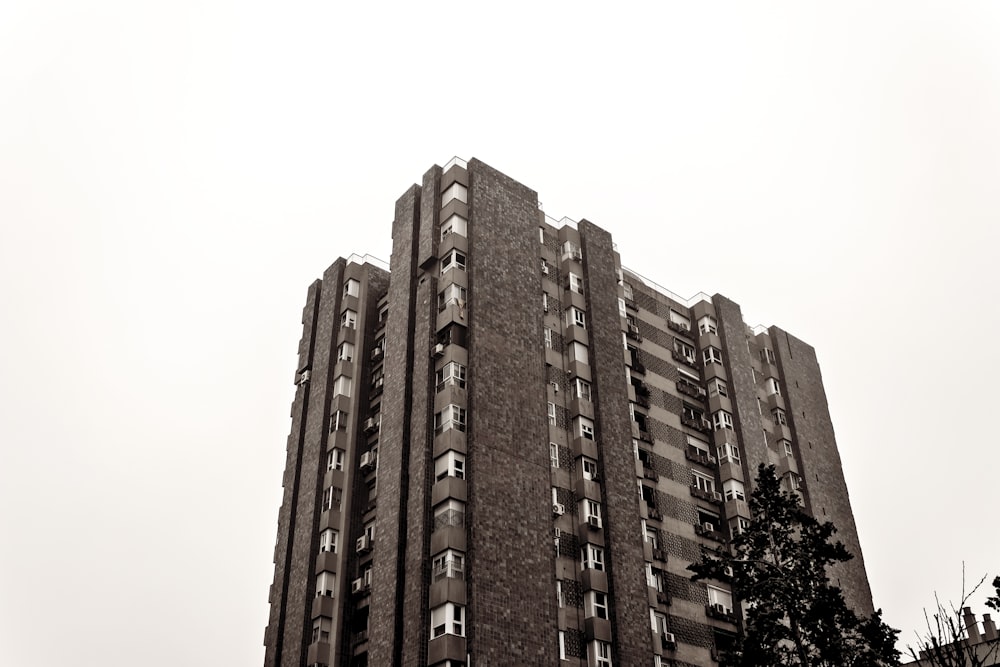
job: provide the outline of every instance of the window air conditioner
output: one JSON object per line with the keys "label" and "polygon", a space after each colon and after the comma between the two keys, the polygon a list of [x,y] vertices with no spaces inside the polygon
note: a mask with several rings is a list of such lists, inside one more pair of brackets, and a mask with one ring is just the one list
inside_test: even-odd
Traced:
{"label": "window air conditioner", "polygon": [[363,468],[371,464],[371,454],[368,452],[361,454],[359,466]]}
{"label": "window air conditioner", "polygon": [[582,255],[582,251],[578,249],[574,249],[572,252],[572,258],[576,260],[581,260],[581,262],[583,258]]}
{"label": "window air conditioner", "polygon": [[553,514],[560,516],[564,515],[565,511],[565,506],[561,503],[553,503]]}
{"label": "window air conditioner", "polygon": [[705,521],[702,525],[703,530],[709,532],[716,530],[713,523]]}
{"label": "window air conditioner", "polygon": [[720,502],[724,499],[721,493],[717,491],[713,491],[713,499],[716,501]]}
{"label": "window air conditioner", "polygon": [[587,517],[587,522],[592,529],[599,529],[602,527],[601,518],[595,515],[591,515]]}
{"label": "window air conditioner", "polygon": [[662,635],[662,643],[664,648],[667,648],[676,645],[675,635],[671,632],[664,632]]}
{"label": "window air conditioner", "polygon": [[310,381],[310,370],[306,370],[301,373],[298,384],[302,385]]}
{"label": "window air conditioner", "polygon": [[357,578],[352,581],[351,588],[352,593],[357,593],[364,589],[364,578]]}
{"label": "window air conditioner", "polygon": [[549,274],[549,269],[547,265],[542,263],[541,268],[541,272],[544,276]]}
{"label": "window air conditioner", "polygon": [[364,429],[367,434],[378,429],[379,425],[377,419],[373,417],[374,418],[368,418],[364,423]]}
{"label": "window air conditioner", "polygon": [[725,614],[726,612],[726,608],[720,603],[713,603],[712,608],[717,612],[721,614]]}
{"label": "window air conditioner", "polygon": [[361,553],[367,551],[369,548],[369,541],[367,535],[364,535],[356,539],[356,552]]}
{"label": "window air conditioner", "polygon": [[433,356],[436,358],[443,356],[445,352],[445,345],[439,343],[434,346],[433,351]]}
{"label": "window air conditioner", "polygon": [[732,567],[730,566],[726,566],[723,571],[724,575],[730,578],[734,576],[734,571]]}
{"label": "window air conditioner", "polygon": [[383,351],[382,347],[375,347],[372,351],[371,356],[372,360],[377,359],[382,356],[383,352]]}

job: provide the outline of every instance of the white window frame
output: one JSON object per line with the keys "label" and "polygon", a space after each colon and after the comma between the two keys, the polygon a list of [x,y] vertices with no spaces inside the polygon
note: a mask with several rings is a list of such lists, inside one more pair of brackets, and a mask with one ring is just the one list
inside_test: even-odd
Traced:
{"label": "white window frame", "polygon": [[697,450],[706,457],[711,457],[711,451],[709,443],[698,439],[690,435],[687,435],[687,444]]}
{"label": "white window frame", "polygon": [[595,617],[600,619],[609,620],[609,597],[606,592],[594,590],[586,591],[585,598],[585,618],[593,618]]}
{"label": "white window frame", "polygon": [[353,361],[353,357],[355,349],[352,343],[346,341],[341,343],[338,347],[337,360],[349,362]]}
{"label": "white window frame", "polygon": [[703,350],[702,356],[704,365],[717,364],[721,364],[723,363],[721,350],[713,346],[709,346]]}
{"label": "white window frame", "polygon": [[586,498],[581,501],[582,514],[585,522],[589,522],[592,516],[600,520],[601,518],[601,507],[600,502],[592,499],[586,499]]}
{"label": "white window frame", "polygon": [[691,319],[684,315],[670,308],[668,315],[669,321],[682,328],[688,331],[691,331]]}
{"label": "white window frame", "polygon": [[432,560],[432,581],[437,581],[446,578],[464,579],[464,571],[465,555],[463,552],[449,548],[436,555]]}
{"label": "white window frame", "polygon": [[736,500],[745,501],[746,499],[745,489],[743,483],[738,480],[730,479],[723,482],[723,488],[724,496],[727,501]]}
{"label": "white window frame", "polygon": [[787,425],[787,418],[786,414],[784,410],[780,408],[776,408],[772,410],[772,418],[775,423],[779,425]]}
{"label": "white window frame", "polygon": [[354,279],[348,279],[344,284],[344,296],[358,297],[360,289],[360,282]]}
{"label": "white window frame", "polygon": [[581,467],[584,480],[593,481],[599,477],[597,461],[588,457],[581,457]]}
{"label": "white window frame", "polygon": [[324,492],[322,502],[322,511],[335,510],[339,511],[341,506],[343,490],[335,485],[327,486]]}
{"label": "white window frame", "polygon": [[583,282],[582,278],[578,275],[570,271],[568,281],[570,291],[575,292],[579,294],[584,294]]}
{"label": "white window frame", "polygon": [[464,632],[465,626],[464,619],[465,615],[463,606],[448,602],[432,609],[431,612],[431,640],[449,634],[461,637],[465,636]]}
{"label": "white window frame", "polygon": [[696,358],[696,351],[694,347],[688,343],[676,337],[674,339],[673,349],[681,356],[693,363]]}
{"label": "white window frame", "polygon": [[551,349],[553,346],[553,333],[551,329],[546,326],[543,331],[544,343],[545,347]]}
{"label": "white window frame", "polygon": [[320,533],[320,552],[337,553],[338,550],[339,534],[337,530],[327,528]]}
{"label": "white window frame", "polygon": [[313,620],[312,642],[328,642],[330,638],[332,626],[332,618],[320,616]]}
{"label": "white window frame", "polygon": [[550,459],[551,467],[555,468],[559,468],[559,457],[558,444],[550,441]]}
{"label": "white window frame", "polygon": [[651,629],[655,632],[661,634],[668,632],[668,620],[666,615],[651,608],[650,611],[650,615]]}
{"label": "white window frame", "polygon": [[439,412],[435,414],[435,433],[439,434],[445,431],[453,429],[465,432],[467,425],[467,412],[465,408],[454,404],[449,404]]}
{"label": "white window frame", "polygon": [[335,380],[333,386],[333,395],[336,396],[341,395],[349,398],[351,396],[353,383],[352,378],[344,375],[340,375]]}
{"label": "white window frame", "polygon": [[709,396],[717,396],[728,397],[728,387],[726,382],[719,378],[713,378],[709,383]]}
{"label": "white window frame", "polygon": [[557,412],[555,403],[551,402],[547,402],[547,418],[549,426],[557,426]]}
{"label": "white window frame", "polygon": [[559,660],[566,660],[565,643],[565,631],[559,629],[558,633],[559,651]]}
{"label": "white window frame", "polygon": [[592,401],[592,388],[591,383],[578,377],[574,380],[573,387],[574,397],[581,400]]}
{"label": "white window frame", "polygon": [[716,431],[726,429],[733,430],[734,428],[732,415],[728,412],[724,410],[718,410],[712,414],[713,426]]}
{"label": "white window frame", "polygon": [[612,658],[611,647],[610,643],[599,640],[593,640],[588,644],[588,649],[593,659],[593,664],[597,667],[613,667]]}
{"label": "white window frame", "polygon": [[316,597],[335,597],[336,589],[336,574],[328,571],[322,571],[316,575]]}
{"label": "white window frame", "polygon": [[441,240],[444,241],[448,235],[453,233],[460,236],[466,237],[468,221],[463,217],[457,214],[453,214],[441,224]]}
{"label": "white window frame", "polygon": [[717,334],[717,320],[713,317],[709,315],[706,315],[698,320],[699,331],[703,334]]}
{"label": "white window frame", "polygon": [[692,476],[692,486],[706,493],[714,493],[715,489],[715,479],[698,471],[691,470]]}
{"label": "white window frame", "polygon": [[729,611],[727,612],[732,614],[733,604],[732,592],[719,587],[708,584],[706,586],[710,605],[720,604]]}
{"label": "white window frame", "polygon": [[442,194],[442,208],[452,201],[457,200],[463,203],[468,203],[468,188],[464,185],[454,181]]}
{"label": "white window frame", "polygon": [[588,418],[581,416],[575,417],[575,433],[580,437],[590,440],[596,440],[596,438],[594,422]]}
{"label": "white window frame", "polygon": [[791,441],[786,439],[781,439],[780,442],[782,445],[785,456],[790,457],[794,457],[794,452]]}
{"label": "white window frame", "polygon": [[457,269],[462,271],[466,271],[467,256],[462,252],[456,249],[452,249],[445,254],[441,261],[440,274],[444,274],[447,270]]}
{"label": "white window frame", "polygon": [[453,477],[459,479],[465,479],[465,455],[453,450],[449,450],[435,459],[435,481],[441,481],[448,477]]}
{"label": "white window frame", "polygon": [[450,283],[438,294],[438,307],[439,311],[445,310],[448,306],[453,305],[463,306],[467,300],[467,289],[464,287],[455,283]]}
{"label": "white window frame", "polygon": [[457,386],[465,390],[467,382],[467,368],[463,365],[455,361],[450,361],[435,372],[436,389],[439,393],[447,386]]}
{"label": "white window frame", "polygon": [[578,363],[589,364],[589,354],[587,346],[577,341],[572,341],[569,347],[569,359]]}
{"label": "white window frame", "polygon": [[602,547],[589,543],[585,543],[581,548],[581,570],[592,569],[598,571],[605,571],[604,551]]}
{"label": "white window frame", "polygon": [[777,378],[772,377],[768,377],[766,383],[766,390],[768,395],[781,395],[780,383]]}
{"label": "white window frame", "polygon": [[582,252],[578,244],[571,241],[567,241],[562,244],[560,256],[561,256],[561,260],[575,259],[574,254]]}
{"label": "white window frame", "polygon": [[[461,517],[461,525],[465,525],[465,503],[459,500],[449,498],[435,506],[433,512],[434,514],[435,526],[438,518],[448,512],[457,512]],[[448,525],[456,525],[449,520]]]}
{"label": "white window frame", "polygon": [[618,300],[619,312],[621,317],[627,317],[627,307],[624,298],[619,297]]}
{"label": "white window frame", "polygon": [[328,451],[327,458],[327,470],[336,470],[343,471],[344,467],[344,459],[346,452],[342,449],[336,447]]}
{"label": "white window frame", "polygon": [[726,442],[718,447],[718,458],[719,462],[729,462],[739,464],[741,461],[738,445]]}
{"label": "white window frame", "polygon": [[586,329],[586,315],[584,311],[574,306],[571,306],[565,310],[565,323],[566,327],[577,326],[583,329]]}
{"label": "white window frame", "polygon": [[357,318],[357,313],[350,309],[346,309],[342,312],[341,321],[341,328],[349,328],[353,329],[356,328]]}

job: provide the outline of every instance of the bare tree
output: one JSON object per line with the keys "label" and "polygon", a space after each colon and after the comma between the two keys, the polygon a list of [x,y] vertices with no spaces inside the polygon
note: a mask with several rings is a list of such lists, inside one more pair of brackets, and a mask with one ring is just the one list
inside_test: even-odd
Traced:
{"label": "bare tree", "polygon": [[[965,569],[963,562],[962,579],[962,598],[957,608],[950,603],[948,607],[935,595],[936,606],[932,616],[925,608],[926,634],[917,634],[917,647],[907,645],[907,650],[914,659],[929,667],[990,667],[1000,662],[1000,640],[980,637],[976,618],[967,605],[971,598],[985,582],[988,575],[984,575],[970,591],[966,594]],[[1000,612],[1000,577],[996,577],[992,582],[998,594],[987,599],[986,605]]]}

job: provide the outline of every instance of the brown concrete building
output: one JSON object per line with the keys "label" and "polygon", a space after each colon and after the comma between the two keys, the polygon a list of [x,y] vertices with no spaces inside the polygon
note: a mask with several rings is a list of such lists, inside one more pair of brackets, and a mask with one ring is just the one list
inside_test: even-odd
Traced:
{"label": "brown concrete building", "polygon": [[814,349],[779,328],[748,328],[737,304],[720,295],[683,299],[623,268],[609,233],[590,222],[553,221],[540,211],[535,192],[477,160],[433,167],[396,202],[391,271],[363,258],[339,259],[308,289],[300,348],[265,643],[267,667],[374,665],[503,667],[513,665],[589,667],[715,664],[739,628],[739,608],[725,580],[692,583],[685,567],[742,525],[751,480],[759,462],[772,463],[813,514],[833,521],[856,558],[835,573],[851,604],[870,614],[871,598]]}

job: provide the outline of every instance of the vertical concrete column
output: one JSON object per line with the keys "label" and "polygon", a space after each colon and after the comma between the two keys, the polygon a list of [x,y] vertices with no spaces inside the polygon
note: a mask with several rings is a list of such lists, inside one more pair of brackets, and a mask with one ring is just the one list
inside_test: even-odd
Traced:
{"label": "vertical concrete column", "polygon": [[614,252],[610,233],[583,219],[579,224],[584,263],[584,281],[588,304],[590,351],[596,426],[603,470],[603,501],[607,513],[605,525],[612,628],[614,635],[614,663],[620,665],[647,665],[652,659],[648,595],[644,569],[644,556],[636,482],[635,457],[631,442],[632,433],[623,355],[621,326],[617,298],[617,276]]}
{"label": "vertical concrete column", "polygon": [[[292,424],[286,447],[286,464],[283,477],[283,498],[278,519],[278,530],[275,554],[275,572],[269,599],[271,605],[268,624],[265,634],[265,667],[276,667],[289,662],[283,659],[285,620],[289,612],[287,596],[292,559],[292,542],[288,537],[295,532],[297,495],[300,481],[300,469],[299,464],[307,417],[311,382],[299,384],[291,410]],[[315,342],[318,311],[322,282],[317,280],[309,287],[302,317],[303,330],[299,345],[299,357],[296,380],[305,369],[311,372]],[[301,642],[290,645],[289,653],[297,658],[302,648]]]}
{"label": "vertical concrete column", "polygon": [[855,557],[850,561],[834,566],[829,573],[834,583],[840,586],[849,605],[859,613],[870,615],[873,611],[871,592],[864,565],[863,556],[836,441],[820,370],[814,348],[776,327],[771,327],[769,333],[774,349],[777,365],[787,390],[785,398],[788,408],[787,415],[795,439],[810,509],[817,519],[831,521],[838,530],[837,537]]}
{"label": "vertical concrete column", "polygon": [[399,651],[402,647],[398,639],[403,633],[403,603],[414,584],[406,576],[402,566],[406,547],[408,483],[407,474],[410,444],[410,413],[411,395],[413,311],[414,240],[419,226],[420,190],[415,184],[396,202],[388,302],[389,306],[384,355],[384,386],[381,411],[381,428],[379,441],[378,504],[376,527],[376,546],[373,556],[373,577],[369,621],[369,665],[400,665]]}
{"label": "vertical concrete column", "polygon": [[540,299],[541,279],[538,267],[538,216],[537,193],[475,159],[468,164],[470,217],[469,226],[469,423],[467,437],[470,597],[468,638],[480,665],[554,664],[558,662],[551,499]]}

